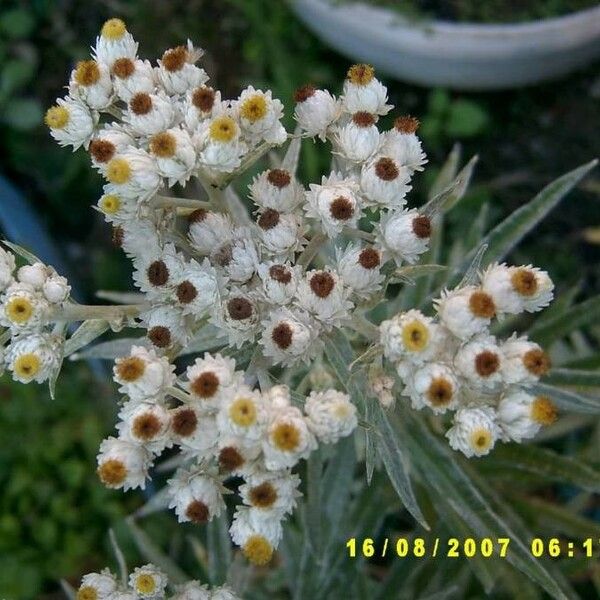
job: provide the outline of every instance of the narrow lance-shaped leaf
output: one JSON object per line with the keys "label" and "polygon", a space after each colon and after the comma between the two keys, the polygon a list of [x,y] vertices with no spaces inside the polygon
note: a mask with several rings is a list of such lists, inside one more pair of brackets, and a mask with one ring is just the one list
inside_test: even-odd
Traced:
{"label": "narrow lance-shaped leaf", "polygon": [[81,348],[87,345],[99,337],[109,329],[109,325],[107,321],[98,319],[85,320],[70,337],[65,343],[64,350],[64,356],[68,357]]}
{"label": "narrow lance-shaped leaf", "polygon": [[458,171],[458,167],[462,152],[461,144],[456,143],[453,147],[431,187],[429,194],[429,199],[432,199],[438,195],[449,186],[455,178]]}
{"label": "narrow lance-shaped leaf", "polygon": [[553,368],[550,372],[544,379],[544,383],[555,385],[579,387],[600,387],[600,372],[596,371],[580,369],[557,368]]}
{"label": "narrow lance-shaped leaf", "polygon": [[569,412],[573,412],[589,414],[600,414],[600,399],[596,397],[587,396],[553,386],[542,383],[538,383],[527,387],[526,391],[538,396],[540,395],[549,397],[559,408]]}

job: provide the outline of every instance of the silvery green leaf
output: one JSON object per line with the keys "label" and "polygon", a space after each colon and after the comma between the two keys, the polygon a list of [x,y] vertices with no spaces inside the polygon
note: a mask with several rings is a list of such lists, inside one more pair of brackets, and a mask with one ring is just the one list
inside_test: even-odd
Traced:
{"label": "silvery green leaf", "polygon": [[461,287],[473,285],[479,280],[479,273],[483,257],[488,247],[487,244],[482,244],[475,254],[462,279],[459,283],[457,287]]}
{"label": "silvery green leaf", "polygon": [[189,578],[168,555],[164,553],[138,525],[130,518],[126,520],[127,526],[136,545],[140,553],[144,559],[152,563],[162,570],[169,578],[171,583],[176,584],[180,584],[186,582]]}
{"label": "silvery green leaf", "polygon": [[552,318],[545,319],[543,323],[533,325],[528,332],[530,337],[542,345],[547,345],[553,341],[562,337],[580,328],[591,325],[596,325],[600,317],[600,296],[594,296],[594,297],[573,306]]}
{"label": "silvery green leaf", "polygon": [[68,600],[76,600],[77,592],[66,580],[62,579],[60,581],[61,587]]}
{"label": "silvery green leaf", "polygon": [[64,355],[61,351],[61,355],[58,362],[57,366],[53,370],[49,377],[48,381],[49,389],[49,393],[52,400],[56,399],[55,398],[56,385],[58,377],[61,371],[64,359]]}
{"label": "silvery green leaf", "polygon": [[581,369],[553,368],[550,372],[544,379],[544,383],[555,385],[560,385],[578,387],[600,387],[600,372]]}
{"label": "silvery green leaf", "polygon": [[213,325],[208,324],[199,330],[185,347],[178,355],[181,356],[192,354],[196,354],[217,349],[223,346],[227,345],[227,338],[222,336],[222,331]]}
{"label": "silvery green leaf", "polygon": [[323,464],[320,450],[317,450],[308,457],[306,463],[306,499],[304,504],[305,512],[306,538],[311,547],[311,555],[318,562],[322,554],[323,537],[322,533],[323,525],[322,518],[323,506],[321,493],[322,489],[321,483],[322,479]]}
{"label": "silvery green leaf", "polygon": [[419,265],[413,265],[401,267],[395,270],[392,276],[392,280],[396,280],[415,285],[415,279],[432,275],[446,270],[447,266],[436,264],[423,264]]}
{"label": "silvery green leaf", "polygon": [[430,200],[439,195],[444,190],[449,187],[456,176],[462,152],[461,145],[457,142],[453,147],[430,189],[428,196]]}
{"label": "silvery green leaf", "polygon": [[147,299],[143,293],[133,292],[122,292],[106,290],[100,290],[95,293],[96,297],[118,304],[143,304]]}
{"label": "silvery green leaf", "polygon": [[36,256],[21,246],[13,243],[6,240],[2,240],[2,243],[9,247],[13,252],[22,258],[30,264],[33,264],[37,262],[43,262]]}
{"label": "silvery green leaf", "polygon": [[150,347],[150,343],[145,337],[133,338],[128,337],[99,343],[72,356],[72,360],[89,359],[99,359],[112,360],[129,354],[133,345],[146,347]]}
{"label": "silvery green leaf", "polygon": [[231,542],[228,530],[229,529],[226,512],[217,518],[213,518],[206,526],[208,558],[208,568],[210,580],[213,585],[222,585],[226,582],[228,570],[232,559]]}
{"label": "silvery green leaf", "polygon": [[135,511],[132,515],[133,518],[138,519],[163,510],[167,509],[170,500],[169,489],[166,485],[151,496],[149,500],[142,506]]}
{"label": "silvery green leaf", "polygon": [[297,127],[289,144],[284,157],[281,163],[281,168],[286,170],[293,175],[296,175],[299,162],[302,139],[300,136],[300,128]]}
{"label": "silvery green leaf", "polygon": [[251,224],[250,216],[247,209],[244,205],[238,194],[232,186],[228,186],[224,191],[224,200],[229,213],[236,224],[246,226]]}
{"label": "silvery green leaf", "polygon": [[539,395],[548,396],[559,408],[568,412],[572,412],[590,414],[600,414],[600,398],[584,395],[542,383],[538,383],[525,387],[526,391],[535,395]]}
{"label": "silvery green leaf", "polygon": [[124,554],[119,544],[113,529],[111,528],[109,531],[109,537],[111,548],[119,569],[119,574],[122,584],[126,586],[128,582],[128,571],[126,562]]}
{"label": "silvery green leaf", "polygon": [[95,319],[91,319],[83,322],[70,337],[65,343],[64,350],[65,357],[69,356],[99,337],[109,329],[109,325],[105,320]]}

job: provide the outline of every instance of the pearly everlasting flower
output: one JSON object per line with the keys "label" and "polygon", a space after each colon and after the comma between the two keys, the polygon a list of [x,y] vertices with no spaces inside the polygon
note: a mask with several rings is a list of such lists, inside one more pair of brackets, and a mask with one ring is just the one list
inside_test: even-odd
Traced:
{"label": "pearly everlasting flower", "polygon": [[149,151],[156,161],[159,174],[167,179],[170,188],[177,183],[184,184],[191,177],[196,165],[196,153],[190,135],[183,129],[177,127],[156,134],[149,139]]}
{"label": "pearly everlasting flower", "polygon": [[378,150],[380,143],[380,136],[379,131],[376,125],[376,116],[368,112],[357,112],[351,116],[350,120],[347,124],[337,126],[334,131],[333,136],[337,151],[346,159],[350,161],[361,163],[371,158]]}
{"label": "pearly everlasting flower", "polygon": [[300,311],[295,311],[285,308],[280,308],[271,312],[268,319],[261,323],[262,334],[260,340],[263,347],[264,355],[270,359],[275,364],[289,365],[302,360],[306,362],[314,358],[315,350],[319,329],[316,324],[309,319],[308,315]]}
{"label": "pearly everlasting flower", "polygon": [[74,151],[83,145],[87,149],[94,131],[94,128],[98,120],[98,116],[94,113],[85,105],[81,101],[68,97],[65,99],[57,99],[57,104],[47,110],[45,117],[45,123],[50,129],[50,133],[60,146],[72,146]]}
{"label": "pearly everlasting flower", "polygon": [[356,64],[349,69],[343,88],[343,94],[341,98],[341,103],[344,110],[351,114],[363,111],[366,112],[379,115],[386,115],[393,106],[387,104],[387,88],[379,81],[374,76],[374,70],[370,65],[362,64]]}
{"label": "pearly everlasting flower", "polygon": [[295,214],[289,213],[280,213],[273,209],[264,209],[257,219],[257,223],[261,242],[266,251],[276,256],[283,257],[290,256],[301,250],[305,242],[303,235],[303,227],[301,217]]}
{"label": "pearly everlasting flower", "polygon": [[208,76],[202,68],[194,64],[202,55],[203,51],[195,48],[189,39],[186,46],[179,46],[166,50],[161,58],[158,62],[159,66],[156,71],[157,75],[157,79],[162,85],[166,92],[171,95],[178,94],[185,94],[189,90],[202,85],[208,81]]}
{"label": "pearly everlasting flower", "polygon": [[327,177],[323,175],[321,185],[310,184],[310,191],[306,192],[306,200],[305,209],[307,216],[319,221],[325,233],[330,237],[336,237],[344,227],[355,228],[362,211],[357,193],[359,188],[354,180],[346,179],[340,174],[334,172]]}
{"label": "pearly everlasting flower", "polygon": [[233,523],[230,528],[230,534],[234,543],[242,548],[243,555],[252,563],[256,565],[264,565],[270,562],[274,551],[282,538],[282,529],[280,520],[266,518],[259,512],[250,508],[238,508],[234,515]]}
{"label": "pearly everlasting flower", "polygon": [[231,343],[237,347],[241,347],[244,342],[254,339],[259,327],[260,317],[258,305],[254,296],[237,288],[232,288],[229,294],[224,298],[212,317],[212,322],[227,334]]}
{"label": "pearly everlasting flower", "polygon": [[461,347],[454,358],[454,365],[459,373],[468,381],[470,385],[478,389],[488,389],[496,387],[502,382],[502,366],[503,362],[502,353],[493,336],[482,336],[474,338]]}
{"label": "pearly everlasting flower", "polygon": [[320,442],[328,444],[335,443],[342,437],[346,437],[352,433],[358,424],[356,407],[352,403],[347,394],[333,390],[328,390],[324,392],[311,392],[307,399],[304,407],[307,417],[308,427]]}
{"label": "pearly everlasting flower", "polygon": [[532,383],[537,381],[549,371],[550,367],[550,360],[548,356],[539,345],[524,338],[519,338],[513,336],[501,346],[503,358],[502,363],[502,372],[504,380],[509,384],[522,383]]}
{"label": "pearly everlasting flower", "polygon": [[460,451],[468,457],[487,455],[501,435],[494,411],[490,406],[472,407],[461,408],[455,413],[452,428],[447,431],[446,435],[452,448]]}
{"label": "pearly everlasting flower", "polygon": [[458,338],[465,340],[486,330],[496,313],[496,306],[493,298],[483,290],[474,286],[468,286],[443,292],[441,298],[434,302],[441,322],[446,327]]}
{"label": "pearly everlasting flower", "polygon": [[262,294],[266,302],[277,305],[284,305],[289,303],[294,296],[297,288],[298,280],[301,275],[300,270],[298,266],[292,266],[287,263],[269,262],[259,264],[257,271],[262,283]]}
{"label": "pearly everlasting flower", "polygon": [[421,367],[410,377],[405,394],[410,396],[413,408],[419,410],[427,406],[435,413],[443,413],[457,408],[459,401],[459,383],[452,369],[443,364],[435,363],[427,363]]}
{"label": "pearly everlasting flower", "polygon": [[36,262],[36,263],[24,265],[18,269],[16,275],[19,282],[25,284],[38,291],[41,290],[50,273],[49,269],[41,262]]}
{"label": "pearly everlasting flower", "polygon": [[69,92],[72,98],[77,98],[92,109],[100,110],[106,108],[112,104],[114,99],[114,94],[113,87],[108,66],[104,63],[93,60],[80,61],[72,72],[69,84]]}
{"label": "pearly everlasting flower", "polygon": [[546,272],[530,266],[516,267],[510,267],[503,264],[492,264],[482,275],[482,288],[493,298],[499,312],[503,312],[511,314],[517,314],[524,311],[531,312],[537,312],[549,304],[553,297],[553,291],[554,285]]}
{"label": "pearly everlasting flower", "polygon": [[264,401],[259,392],[253,391],[248,386],[240,385],[236,391],[228,396],[222,404],[217,415],[217,422],[219,429],[223,434],[238,437],[242,443],[252,445],[262,437],[268,420],[268,412]]}
{"label": "pearly everlasting flower", "polygon": [[413,209],[400,212],[390,212],[384,215],[376,226],[376,242],[383,251],[390,255],[398,265],[405,261],[410,264],[415,263],[421,254],[427,251],[431,234],[431,219],[426,215],[419,214],[417,210]]}
{"label": "pearly everlasting flower", "polygon": [[50,308],[48,302],[39,290],[29,283],[21,282],[13,282],[5,291],[0,300],[0,325],[8,327],[15,331],[27,331],[39,328],[45,321],[49,314]]}
{"label": "pearly everlasting flower", "polygon": [[369,204],[396,209],[402,209],[406,203],[406,195],[411,189],[410,183],[411,179],[409,170],[393,158],[379,154],[362,166],[360,181],[361,192],[367,199]]}
{"label": "pearly everlasting flower", "polygon": [[220,434],[218,442],[218,448],[216,454],[216,459],[220,473],[226,476],[243,476],[252,470],[254,464],[262,453],[261,447],[259,443],[250,443],[238,436],[229,434]]}
{"label": "pearly everlasting flower", "polygon": [[146,449],[154,454],[159,454],[167,447],[171,445],[170,436],[171,417],[167,409],[159,404],[148,402],[140,403],[134,400],[129,403],[125,404],[119,414],[122,421],[116,425],[120,438],[141,445]]}
{"label": "pearly everlasting flower", "polygon": [[[202,585],[196,581],[190,581],[176,587],[176,594],[169,599],[172,600],[213,600],[217,596],[213,595],[218,591],[212,592],[207,585]],[[231,600],[236,600],[236,596],[232,594]],[[223,600],[229,600],[227,596],[223,596]]]}
{"label": "pearly everlasting flower", "polygon": [[255,240],[250,229],[245,227],[241,227],[233,230],[232,237],[225,241],[221,240],[218,245],[214,247],[210,257],[212,264],[223,270],[227,278],[235,282],[243,283],[250,279],[256,271],[259,263],[259,251]]}
{"label": "pearly everlasting flower", "polygon": [[42,292],[46,300],[52,304],[61,304],[66,301],[70,294],[71,288],[66,278],[54,272],[47,277],[42,286]]}
{"label": "pearly everlasting flower", "polygon": [[134,262],[135,270],[133,274],[134,284],[151,298],[161,299],[173,291],[184,276],[185,270],[184,256],[178,253],[174,244],[154,245],[150,239],[148,244],[138,255]]}
{"label": "pearly everlasting flower", "polygon": [[219,288],[216,271],[210,264],[206,258],[201,264],[191,259],[174,281],[174,299],[181,307],[184,314],[192,314],[197,317],[205,315],[208,311],[219,299]]}
{"label": "pearly everlasting flower", "polygon": [[123,488],[125,491],[139,487],[144,489],[149,468],[151,464],[151,454],[142,446],[126,440],[110,437],[102,441],[97,459],[98,465],[97,472],[100,479],[105,486],[114,489]]}
{"label": "pearly everlasting flower", "polygon": [[156,162],[149,153],[144,150],[132,147],[128,147],[125,151],[117,155],[107,163],[104,175],[113,186],[117,193],[124,196],[130,196],[149,197],[157,191],[161,182]]}
{"label": "pearly everlasting flower", "polygon": [[174,123],[176,115],[175,108],[167,95],[164,92],[160,91],[153,94],[143,92],[139,92],[132,96],[127,105],[127,110],[124,116],[124,120],[131,128],[135,132],[140,135],[153,135],[169,129]]}
{"label": "pearly everlasting flower", "polygon": [[556,409],[548,398],[542,396],[535,397],[522,390],[513,390],[502,397],[498,405],[498,423],[505,439],[520,442],[524,439],[533,438],[543,425],[550,425],[556,419]]}
{"label": "pearly everlasting flower", "polygon": [[275,471],[273,472],[256,472],[247,476],[244,484],[240,486],[239,491],[243,502],[257,511],[265,513],[265,517],[282,518],[287,514],[291,514],[296,506],[297,498],[301,495],[298,489],[300,482],[298,475],[292,474],[288,471]]}
{"label": "pearly everlasting flower", "polygon": [[119,390],[133,400],[139,401],[160,399],[168,387],[173,385],[175,380],[174,369],[166,357],[158,357],[154,350],[149,350],[141,346],[132,346],[130,355],[116,360],[113,370],[114,379],[120,386]]}
{"label": "pearly everlasting flower", "polygon": [[191,404],[185,404],[170,411],[172,440],[175,444],[179,445],[182,453],[199,459],[208,458],[213,454],[219,439],[219,435],[215,418],[212,414],[207,414],[203,409]]}
{"label": "pearly everlasting flower", "polygon": [[426,317],[419,310],[412,309],[406,312],[396,315],[392,319],[383,321],[380,326],[380,342],[383,348],[384,356],[392,361],[406,359],[412,363],[419,364],[433,356],[438,344],[436,338],[439,333],[439,329],[430,317]]}
{"label": "pearly everlasting flower", "polygon": [[306,272],[304,278],[299,281],[296,296],[298,305],[327,327],[337,326],[349,318],[349,312],[353,307],[353,303],[348,299],[351,290],[345,286],[338,274],[328,268],[324,270],[313,270]]}
{"label": "pearly everlasting flower", "polygon": [[277,99],[273,99],[271,91],[255,90],[253,86],[249,86],[241,94],[239,98],[233,105],[238,112],[241,126],[243,133],[253,144],[264,141],[270,144],[279,145],[286,141],[287,134],[280,121],[283,115],[283,104]]}
{"label": "pearly everlasting flower", "polygon": [[197,209],[190,216],[189,234],[190,242],[195,249],[202,254],[208,255],[225,242],[233,240],[233,225],[230,218],[225,214],[207,211],[203,209]]}
{"label": "pearly everlasting flower", "polygon": [[62,360],[62,351],[60,338],[44,333],[38,333],[19,337],[12,339],[5,352],[4,361],[11,372],[14,380],[23,383],[34,381],[41,383],[48,379],[59,367]]}
{"label": "pearly everlasting flower", "polygon": [[329,127],[336,121],[340,114],[340,106],[338,102],[328,91],[316,89],[312,86],[306,85],[295,91],[294,99],[296,103],[294,116],[300,128],[310,137],[318,136],[321,140],[325,140],[326,133]]}
{"label": "pearly everlasting flower", "polygon": [[226,109],[221,99],[221,92],[209,86],[201,85],[188,91],[184,100],[183,113],[184,120],[187,127],[190,132],[196,132],[204,120],[209,119]]}
{"label": "pearly everlasting flower", "polygon": [[117,589],[117,582],[115,577],[106,569],[99,573],[90,573],[83,576],[80,586],[78,590],[77,599],[93,598],[97,600],[110,600],[113,594]]}
{"label": "pearly everlasting flower", "polygon": [[177,344],[184,345],[188,342],[191,336],[191,330],[181,309],[177,307],[173,307],[166,305],[158,305],[139,314],[140,318],[147,330],[147,334],[148,338],[155,348],[162,350],[170,348]]}
{"label": "pearly everlasting flower", "polygon": [[120,125],[106,124],[103,128],[96,132],[89,145],[90,158],[94,167],[98,169],[101,173],[105,174],[106,168],[111,159],[120,153],[126,151],[128,147],[135,144],[134,139],[126,129]]}
{"label": "pearly everlasting flower", "polygon": [[111,71],[113,78],[113,85],[116,93],[120,100],[128,104],[132,98],[138,94],[144,94],[148,95],[154,93],[156,87],[155,74],[152,66],[149,61],[130,58],[128,57],[120,57],[114,61]]}
{"label": "pearly everlasting flower", "polygon": [[337,271],[345,283],[360,297],[365,298],[369,298],[376,292],[381,289],[381,285],[385,278],[380,269],[382,265],[382,253],[375,248],[369,246],[365,247],[359,244],[350,244],[343,252],[338,249],[336,251]]}
{"label": "pearly everlasting flower", "polygon": [[290,172],[284,169],[277,168],[264,171],[254,179],[252,183],[249,187],[250,191],[250,195],[255,204],[263,209],[271,209],[284,213],[293,211],[304,201],[304,188],[293,176]]}
{"label": "pearly everlasting flower", "polygon": [[96,60],[112,67],[114,61],[120,58],[136,59],[138,44],[134,41],[133,37],[127,30],[124,22],[117,18],[112,18],[104,23],[99,36],[93,49],[93,54]]}
{"label": "pearly everlasting flower", "polygon": [[0,246],[0,293],[3,291],[13,283],[13,273],[15,269],[15,259],[13,254],[6,251]]}
{"label": "pearly everlasting flower", "polygon": [[199,156],[200,164],[210,169],[217,171],[231,172],[241,165],[241,158],[247,151],[247,144],[241,140],[241,132],[239,124],[231,111],[225,111],[204,122],[198,135],[202,149]]}
{"label": "pearly everlasting flower", "polygon": [[421,142],[417,136],[416,131],[419,125],[418,120],[412,117],[406,116],[396,118],[393,129],[382,135],[382,141],[381,152],[394,158],[401,166],[406,168],[411,175],[414,171],[423,171],[423,165],[427,162],[426,154],[422,150]]}
{"label": "pearly everlasting flower", "polygon": [[152,564],[147,564],[134,570],[129,577],[129,584],[139,597],[145,600],[159,600],[164,597],[165,589],[167,585],[167,576]]}
{"label": "pearly everlasting flower", "polygon": [[179,522],[205,523],[220,515],[225,506],[222,496],[223,489],[220,483],[211,477],[203,475],[194,469],[190,470],[179,469],[174,478],[168,481],[170,501],[169,508],[174,508],[178,518]]}

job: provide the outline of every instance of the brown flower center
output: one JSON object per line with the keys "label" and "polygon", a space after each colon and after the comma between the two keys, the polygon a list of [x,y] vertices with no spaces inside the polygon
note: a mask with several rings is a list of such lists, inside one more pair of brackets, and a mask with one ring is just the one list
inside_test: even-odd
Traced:
{"label": "brown flower center", "polygon": [[328,297],[332,291],[335,285],[335,281],[332,275],[326,272],[318,272],[311,277],[310,282],[310,288],[316,296],[323,299]]}
{"label": "brown flower center", "polygon": [[153,136],[150,141],[149,148],[151,153],[160,158],[170,158],[174,156],[176,151],[177,145],[175,137],[171,132],[162,132]]}
{"label": "brown flower center", "polygon": [[333,200],[330,206],[330,213],[333,218],[337,220],[344,221],[351,219],[354,214],[354,208],[352,202],[347,198],[343,196],[340,196]]}
{"label": "brown flower center", "polygon": [[265,482],[251,489],[249,493],[249,498],[252,505],[264,509],[269,508],[276,502],[278,497],[277,492],[273,485],[269,482]]}
{"label": "brown flower center", "polygon": [[496,312],[494,301],[490,295],[482,291],[475,291],[470,295],[469,302],[469,308],[473,315],[481,318],[490,319],[495,316]]}
{"label": "brown flower center", "polygon": [[282,349],[286,349],[292,344],[293,334],[292,329],[288,323],[282,322],[277,325],[272,331],[271,337],[273,341],[276,345]]}
{"label": "brown flower center", "polygon": [[177,297],[180,303],[184,304],[188,304],[195,300],[198,294],[196,287],[190,282],[186,280],[178,285],[176,291]]}
{"label": "brown flower center", "polygon": [[181,408],[176,411],[172,420],[172,429],[175,434],[181,437],[188,437],[194,434],[198,425],[198,419],[194,410],[190,408]]}
{"label": "brown flower center", "polygon": [[292,277],[291,271],[282,265],[272,265],[269,269],[269,276],[274,280],[278,282],[283,284],[287,284],[291,281]]}
{"label": "brown flower center", "polygon": [[233,248],[231,244],[227,243],[222,246],[214,253],[212,257],[214,262],[218,265],[222,267],[227,267],[231,262],[233,258]]}
{"label": "brown flower center", "polygon": [[250,318],[253,314],[253,310],[251,302],[245,298],[241,297],[236,297],[229,300],[227,304],[227,309],[230,317],[234,320],[242,320]]}
{"label": "brown flower center", "polygon": [[120,360],[116,365],[115,368],[117,375],[121,381],[129,382],[133,382],[142,377],[145,371],[145,363],[139,356],[131,356]]}
{"label": "brown flower center", "polygon": [[446,379],[442,377],[439,377],[432,380],[427,391],[427,396],[432,405],[437,407],[444,406],[452,400],[453,392],[452,384]]}
{"label": "brown flower center", "polygon": [[198,109],[203,112],[207,112],[211,111],[214,105],[215,99],[215,93],[213,89],[209,87],[199,87],[194,90],[192,97],[192,104]]}
{"label": "brown flower center", "polygon": [[161,429],[161,423],[157,416],[151,413],[148,413],[137,416],[134,420],[132,426],[132,430],[135,437],[147,441],[154,439],[157,436]]}
{"label": "brown flower center", "polygon": [[306,84],[297,89],[294,93],[294,100],[296,103],[300,103],[304,102],[315,94],[316,88],[310,84]]}
{"label": "brown flower center", "polygon": [[347,73],[347,79],[352,83],[356,85],[363,86],[369,84],[372,80],[374,76],[374,70],[372,66],[367,64],[356,64],[351,66]]}
{"label": "brown flower center", "polygon": [[548,426],[556,421],[558,414],[557,408],[548,397],[543,396],[539,396],[533,402],[531,410],[532,419],[541,425]]}
{"label": "brown flower center", "polygon": [[127,470],[123,462],[117,459],[109,459],[101,464],[97,469],[97,473],[101,481],[106,485],[119,485],[123,483],[127,475]]}
{"label": "brown flower center", "polygon": [[126,79],[130,77],[135,71],[135,64],[131,59],[123,57],[118,59],[113,63],[112,70],[113,74],[120,79]]}
{"label": "brown flower center", "polygon": [[375,124],[376,120],[375,116],[368,112],[364,111],[360,111],[352,114],[352,122],[359,127],[366,128],[371,126]]}
{"label": "brown flower center", "polygon": [[88,60],[86,61],[80,61],[77,65],[75,72],[75,79],[78,84],[82,86],[90,86],[98,82],[100,78],[100,70],[95,60]]}
{"label": "brown flower center", "polygon": [[149,330],[147,335],[150,340],[156,347],[161,348],[165,348],[171,345],[171,333],[169,329],[165,326],[154,326]]}
{"label": "brown flower center", "polygon": [[488,377],[497,372],[500,366],[500,360],[497,354],[494,352],[486,350],[479,353],[475,358],[475,371],[482,377]]}
{"label": "brown flower center", "polygon": [[225,447],[220,450],[218,458],[219,465],[222,471],[229,472],[240,468],[245,462],[243,457],[239,451],[234,447]]}
{"label": "brown flower center", "polygon": [[401,116],[396,118],[394,122],[394,129],[401,133],[410,134],[414,134],[417,130],[420,124],[419,120],[414,117],[406,115],[408,116]]}
{"label": "brown flower center", "polygon": [[294,424],[290,423],[280,423],[271,431],[271,438],[273,443],[278,450],[291,452],[297,449],[300,442],[300,432]]}
{"label": "brown flower center", "polygon": [[143,92],[139,92],[132,97],[129,103],[129,108],[134,114],[139,116],[148,114],[152,109],[153,105],[151,96],[148,94]]}
{"label": "brown flower center", "polygon": [[147,269],[147,273],[148,281],[154,286],[160,287],[164,285],[168,282],[169,276],[169,271],[163,260],[158,260],[151,263]]}
{"label": "brown flower center", "polygon": [[191,382],[190,387],[195,395],[205,399],[213,397],[219,388],[220,381],[217,375],[211,371],[207,371],[198,376]]}
{"label": "brown flower center", "polygon": [[259,227],[265,231],[273,228],[277,226],[279,222],[280,218],[280,214],[278,211],[269,208],[264,211],[259,217],[258,222]]}
{"label": "brown flower center", "polygon": [[116,148],[114,144],[107,140],[97,139],[91,141],[89,147],[89,151],[95,161],[99,163],[107,163],[112,159],[116,152]]}
{"label": "brown flower center", "polygon": [[188,57],[188,53],[185,46],[179,46],[165,51],[162,57],[162,64],[165,69],[170,72],[175,72],[181,70],[185,64]]}
{"label": "brown flower center", "polygon": [[394,160],[388,157],[381,157],[375,164],[375,173],[380,180],[387,181],[392,181],[396,179],[399,175],[399,169],[396,164]]}
{"label": "brown flower center", "polygon": [[193,500],[186,509],[186,515],[192,523],[199,524],[206,523],[208,520],[210,515],[208,506],[200,500]]}
{"label": "brown flower center", "polygon": [[268,174],[267,177],[268,182],[275,187],[280,188],[280,189],[286,187],[290,184],[291,180],[291,176],[289,172],[283,169],[271,169]]}
{"label": "brown flower center", "polygon": [[539,377],[544,375],[549,371],[551,364],[549,356],[542,350],[537,348],[535,348],[526,352],[523,357],[523,363],[526,369],[531,373]]}
{"label": "brown flower center", "polygon": [[365,269],[369,270],[377,268],[380,264],[381,260],[380,253],[376,249],[368,247],[362,250],[359,255],[358,260],[359,264]]}
{"label": "brown flower center", "polygon": [[537,280],[534,272],[525,268],[518,268],[513,274],[511,278],[511,282],[514,290],[520,295],[528,297],[535,295],[538,288]]}
{"label": "brown flower center", "polygon": [[429,217],[424,215],[418,215],[413,219],[412,224],[413,233],[420,239],[426,239],[430,237],[431,233],[431,221]]}
{"label": "brown flower center", "polygon": [[188,220],[190,224],[195,223],[199,223],[205,220],[208,214],[208,211],[204,209],[196,209],[188,216]]}

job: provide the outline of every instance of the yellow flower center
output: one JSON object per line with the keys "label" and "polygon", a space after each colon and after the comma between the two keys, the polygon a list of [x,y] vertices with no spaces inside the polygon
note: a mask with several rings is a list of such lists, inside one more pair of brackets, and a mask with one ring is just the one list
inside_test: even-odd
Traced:
{"label": "yellow flower center", "polygon": [[21,297],[17,297],[10,300],[5,307],[5,312],[8,319],[12,322],[18,324],[24,324],[30,319],[33,313],[33,307],[31,303],[27,298]]}
{"label": "yellow flower center", "polygon": [[125,158],[113,158],[108,164],[106,172],[106,177],[108,181],[114,184],[125,184],[131,179],[131,167]]}
{"label": "yellow flower center", "polygon": [[265,565],[271,560],[273,553],[273,547],[265,537],[257,534],[250,536],[244,545],[242,550],[244,555],[252,564],[260,566]]}
{"label": "yellow flower center", "polygon": [[374,70],[372,66],[367,64],[355,64],[348,70],[347,77],[350,82],[354,84],[359,86],[363,86],[367,85],[371,82],[374,77]]}
{"label": "yellow flower center", "polygon": [[244,101],[241,106],[240,113],[242,117],[253,123],[265,117],[267,113],[267,103],[264,97],[259,94],[255,94]]}
{"label": "yellow flower center", "polygon": [[533,420],[541,425],[546,426],[550,425],[556,421],[557,417],[557,410],[555,406],[549,398],[544,396],[540,396],[535,399],[531,407],[531,417]]}
{"label": "yellow flower center", "polygon": [[333,409],[333,413],[336,417],[340,419],[344,419],[348,417],[350,413],[350,408],[348,404],[344,402],[339,402],[341,403],[336,404]]}
{"label": "yellow flower center", "polygon": [[44,121],[46,125],[52,129],[62,129],[68,124],[70,117],[69,112],[67,108],[63,106],[53,106],[47,110]]}
{"label": "yellow flower center", "polygon": [[280,423],[271,431],[271,439],[275,447],[282,451],[292,452],[297,448],[300,442],[300,432],[294,424],[290,423]]}
{"label": "yellow flower center", "polygon": [[234,401],[229,410],[229,415],[232,421],[237,425],[243,427],[249,427],[255,423],[257,418],[257,412],[255,404],[253,400],[249,398],[239,398]]}
{"label": "yellow flower center", "polygon": [[99,204],[100,209],[105,213],[110,215],[115,214],[120,210],[121,206],[121,202],[118,196],[111,194],[109,194],[102,197]]}
{"label": "yellow flower center", "polygon": [[138,593],[145,594],[151,594],[155,592],[156,588],[156,583],[154,577],[150,574],[141,574],[136,577],[135,584],[135,588]]}
{"label": "yellow flower center", "polygon": [[76,600],[97,600],[98,598],[97,590],[90,586],[83,586],[79,588],[76,596]]}
{"label": "yellow flower center", "polygon": [[40,359],[36,354],[28,353],[20,356],[15,360],[13,372],[19,377],[33,379],[40,370],[41,363]]}
{"label": "yellow flower center", "polygon": [[418,352],[422,351],[427,347],[429,340],[429,331],[425,324],[420,321],[416,320],[405,325],[402,331],[402,335],[403,343],[407,350],[414,352]]}
{"label": "yellow flower center", "polygon": [[482,428],[478,428],[473,431],[470,436],[470,442],[472,448],[476,454],[482,454],[486,452],[490,447],[492,442],[492,436],[490,431],[486,429]]}
{"label": "yellow flower center", "polygon": [[98,467],[97,472],[100,479],[106,486],[118,486],[123,483],[127,475],[127,469],[123,462],[117,459],[109,459],[104,462]]}
{"label": "yellow flower center", "polygon": [[98,82],[100,78],[100,70],[96,61],[92,60],[88,60],[84,61],[80,61],[77,65],[74,76],[75,81],[82,86],[90,86]]}
{"label": "yellow flower center", "polygon": [[228,116],[222,116],[213,120],[210,126],[209,133],[212,140],[220,142],[229,142],[235,137],[237,130],[237,126],[234,120]]}
{"label": "yellow flower center", "polygon": [[101,36],[107,39],[112,40],[120,40],[127,31],[125,23],[120,19],[116,18],[112,18],[105,22],[101,30]]}

